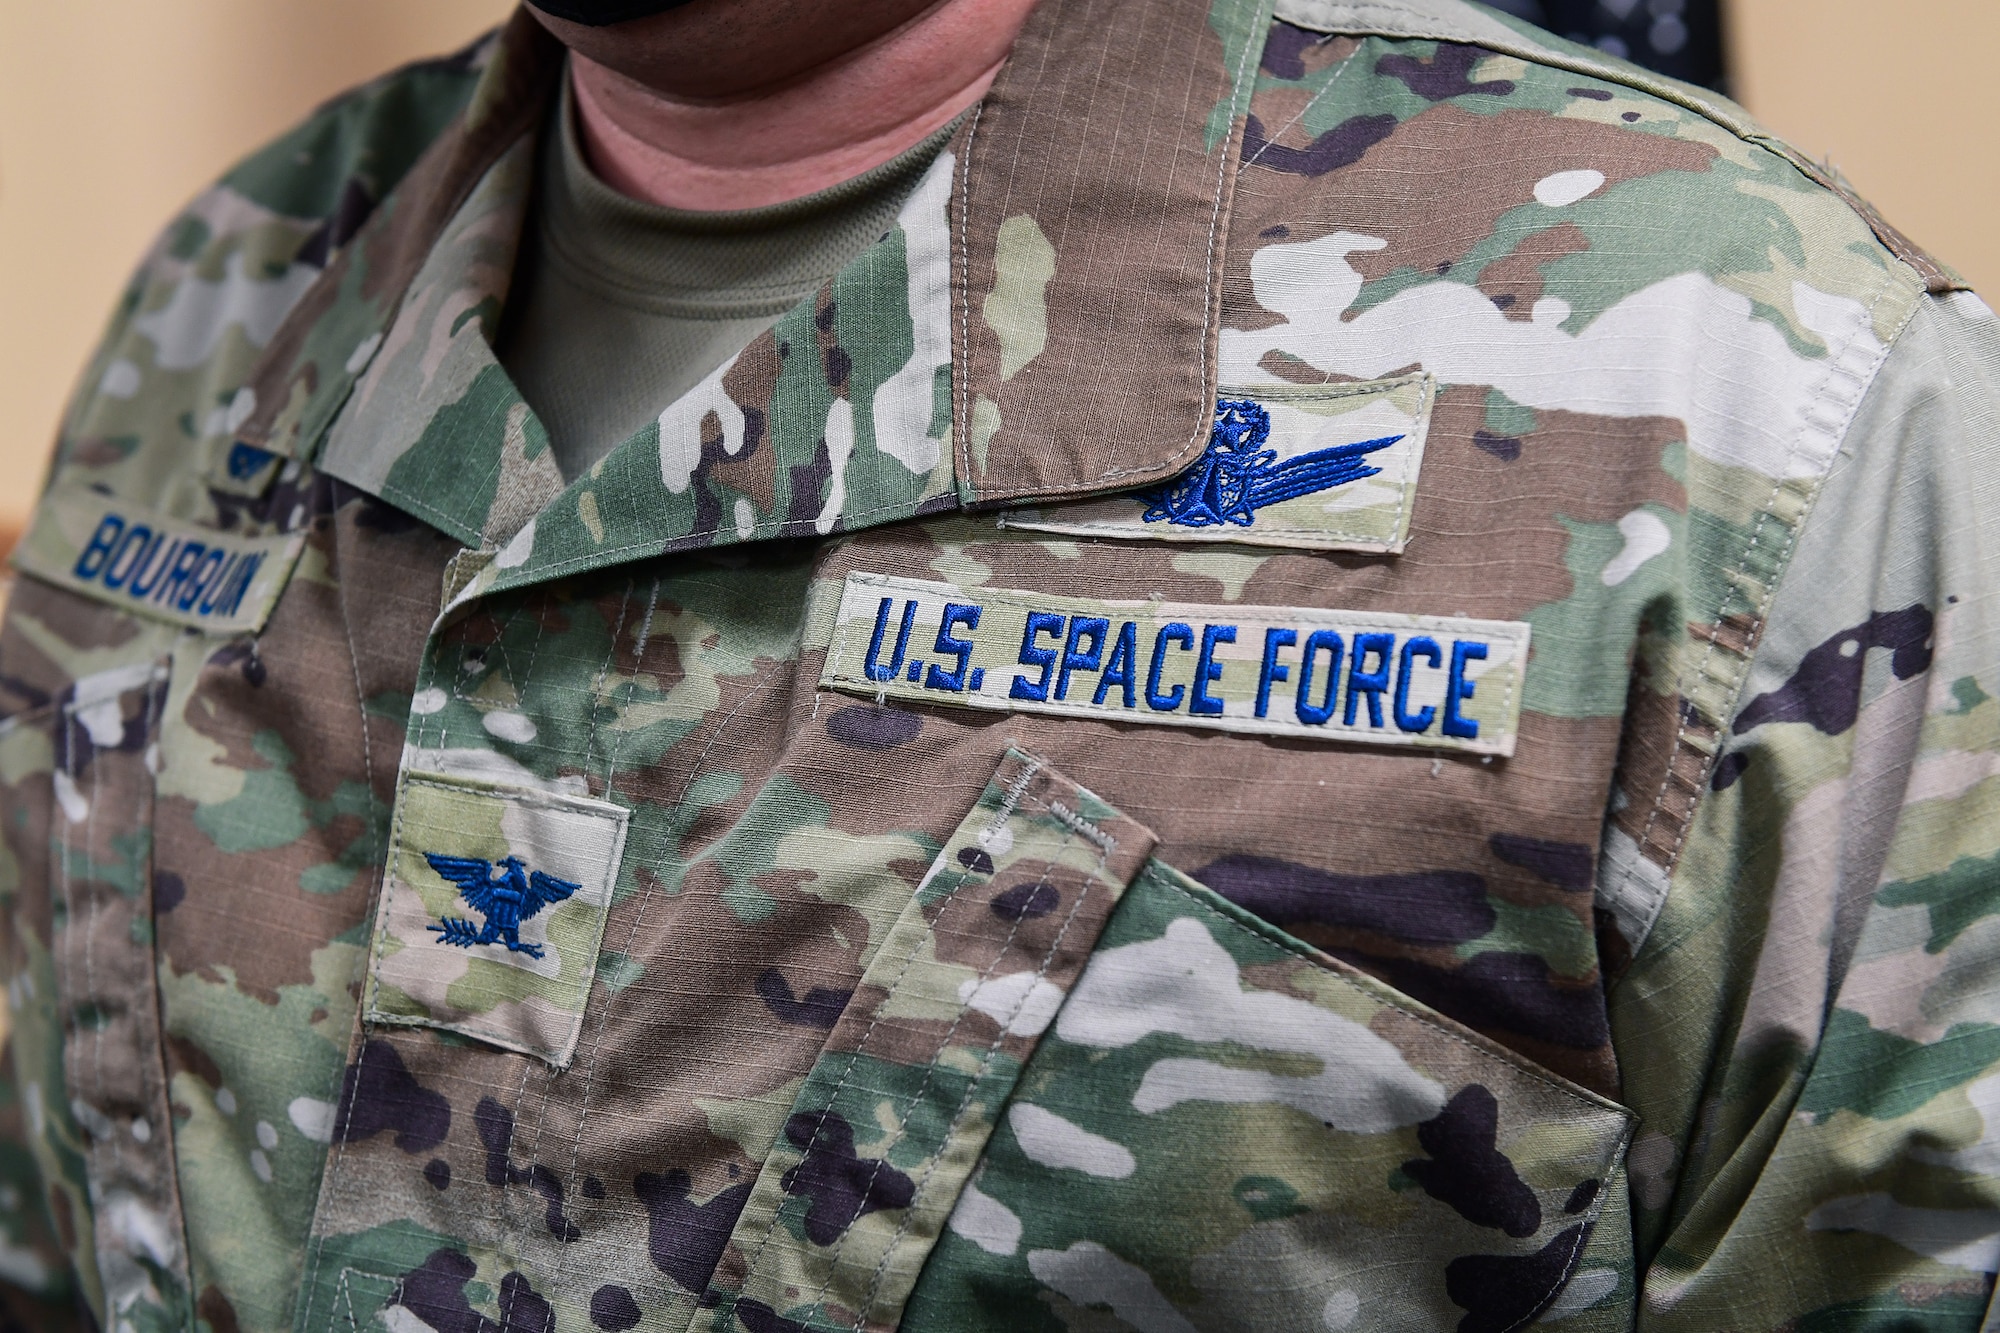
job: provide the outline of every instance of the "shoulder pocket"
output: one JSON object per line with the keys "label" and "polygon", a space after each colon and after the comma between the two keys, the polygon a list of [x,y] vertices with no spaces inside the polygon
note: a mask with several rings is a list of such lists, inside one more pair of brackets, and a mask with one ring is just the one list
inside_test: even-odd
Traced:
{"label": "shoulder pocket", "polygon": [[1500,1333],[1526,1325],[1557,1297],[1583,1253],[1632,1125],[1630,1113],[1495,1046],[1367,976],[1309,948],[1155,860],[1127,891],[1096,952],[1025,1071],[913,1294],[904,1329],[1003,1330],[1084,1326],[1097,1309],[1144,1330],[1312,1328]]}

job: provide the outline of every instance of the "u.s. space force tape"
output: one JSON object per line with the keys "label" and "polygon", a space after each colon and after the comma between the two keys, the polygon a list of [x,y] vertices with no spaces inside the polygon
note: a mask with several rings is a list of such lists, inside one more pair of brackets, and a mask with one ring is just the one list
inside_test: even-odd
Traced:
{"label": "u.s. space force tape", "polygon": [[225,633],[261,630],[290,574],[304,542],[303,532],[253,537],[218,531],[160,514],[147,507],[82,487],[60,485],[44,497],[12,560],[19,570],[115,607],[199,629]]}
{"label": "u.s. space force tape", "polygon": [[991,587],[974,587],[853,572],[847,576],[820,685],[847,693],[943,705],[1226,730],[1347,743],[1433,748],[1506,756],[1514,752],[1531,627],[1523,623],[1377,612],[1084,599]]}

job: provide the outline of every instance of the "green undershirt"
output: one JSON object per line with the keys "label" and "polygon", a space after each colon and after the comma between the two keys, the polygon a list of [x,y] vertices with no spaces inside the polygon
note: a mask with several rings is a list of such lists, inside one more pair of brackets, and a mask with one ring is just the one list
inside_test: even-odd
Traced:
{"label": "green undershirt", "polygon": [[552,133],[543,136],[536,203],[528,221],[497,353],[501,363],[549,434],[556,462],[566,478],[578,475],[653,418],[887,232],[918,179],[951,136],[949,126],[889,162],[831,188],[777,206],[725,212],[686,211],[645,204],[619,193],[594,174],[577,139],[572,98],[565,89]]}

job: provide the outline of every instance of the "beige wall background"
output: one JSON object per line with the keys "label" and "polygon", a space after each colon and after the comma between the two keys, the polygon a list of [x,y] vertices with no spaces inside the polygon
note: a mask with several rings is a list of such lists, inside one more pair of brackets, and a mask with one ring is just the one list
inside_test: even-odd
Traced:
{"label": "beige wall background", "polygon": [[[507,0],[0,0],[0,429],[0,547],[7,546],[31,507],[61,406],[130,267],[172,210],[224,167],[337,90],[402,61],[455,48],[505,15]],[[1904,230],[1970,275],[1989,294],[2000,286],[2000,82],[1989,73],[2000,46],[2000,0],[1727,0],[1738,97],[1780,133],[1816,156],[1828,156]]]}

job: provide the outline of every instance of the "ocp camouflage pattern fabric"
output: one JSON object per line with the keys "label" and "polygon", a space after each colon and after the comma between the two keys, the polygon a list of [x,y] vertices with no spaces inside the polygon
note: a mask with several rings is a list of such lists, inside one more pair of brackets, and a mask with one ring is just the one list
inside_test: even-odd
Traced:
{"label": "ocp camouflage pattern fabric", "polygon": [[[22,1327],[265,1333],[901,1330],[1965,1330],[1987,1317],[2000,1234],[2000,512],[1985,463],[2000,440],[2000,321],[1954,275],[1729,103],[1455,0],[1042,0],[1007,66],[875,247],[574,481],[492,355],[561,52],[525,13],[459,57],[394,73],[335,102],[191,203],[139,269],[70,412],[0,639],[0,865],[13,1070],[0,1096],[0,1278]],[[1247,404],[1394,397],[1423,442],[1399,517],[1330,543],[1359,469],[1285,472],[1285,518],[1256,545],[1183,539],[1150,509],[1257,507],[1198,469],[1240,445],[1238,480],[1396,431],[1256,452]],[[842,603],[853,588],[923,589],[928,615]],[[1114,533],[1022,527],[1061,514],[1117,516]]]}

